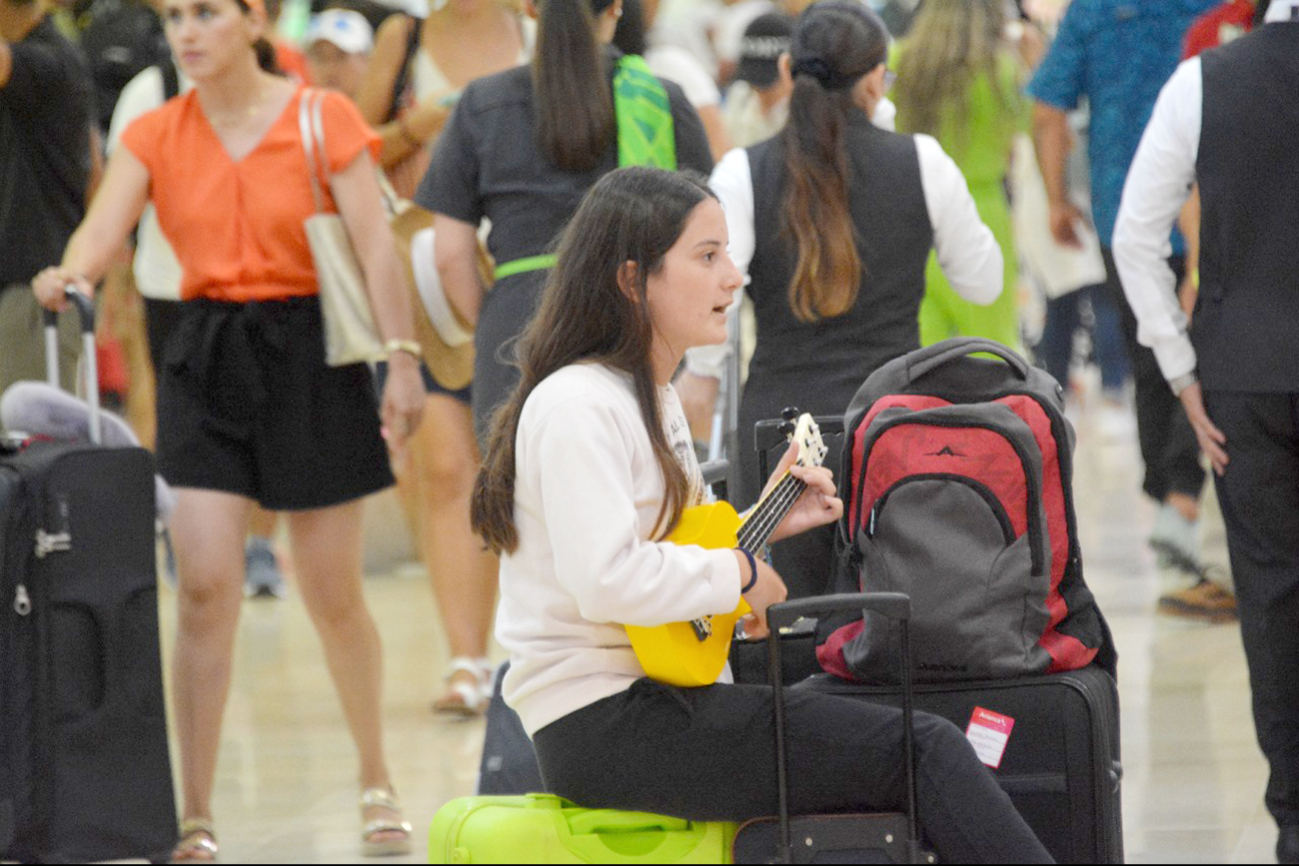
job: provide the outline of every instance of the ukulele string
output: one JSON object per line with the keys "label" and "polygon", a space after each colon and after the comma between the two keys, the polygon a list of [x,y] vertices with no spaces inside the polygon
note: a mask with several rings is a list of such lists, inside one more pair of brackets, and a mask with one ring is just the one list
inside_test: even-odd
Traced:
{"label": "ukulele string", "polygon": [[781,480],[764,502],[760,513],[755,515],[757,519],[746,524],[741,533],[740,546],[746,550],[750,550],[750,545],[759,546],[758,542],[769,537],[786,515],[789,509],[806,488],[806,484],[790,474]]}

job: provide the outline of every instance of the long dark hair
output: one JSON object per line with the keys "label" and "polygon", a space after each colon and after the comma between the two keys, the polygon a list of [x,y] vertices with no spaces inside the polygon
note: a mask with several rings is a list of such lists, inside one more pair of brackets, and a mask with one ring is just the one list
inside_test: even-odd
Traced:
{"label": "long dark hair", "polygon": [[[544,379],[564,367],[580,361],[598,361],[629,374],[667,491],[656,524],[665,536],[678,522],[691,494],[687,476],[674,455],[663,428],[658,393],[650,359],[654,334],[647,303],[647,278],[661,269],[666,252],[677,242],[693,209],[713,194],[701,175],[630,166],[605,175],[590,190],[559,241],[558,261],[545,286],[539,309],[519,341],[521,382],[493,420],[488,445],[471,504],[471,524],[495,554],[515,552],[519,541],[514,515],[516,468],[516,439],[523,407],[531,393]],[[618,272],[627,261],[635,264],[634,298],[619,287]]]}
{"label": "long dark hair", "polygon": [[807,8],[797,19],[792,36],[791,58],[794,83],[788,123],[782,132],[788,181],[781,217],[781,235],[797,247],[797,262],[789,290],[790,307],[800,321],[811,322],[842,315],[855,305],[863,269],[847,194],[853,178],[845,142],[845,129],[850,111],[854,111],[853,90],[859,80],[886,60],[888,33],[878,16],[855,0],[823,0]]}
{"label": "long dark hair", "polygon": [[541,0],[536,49],[532,64],[532,75],[538,144],[543,155],[562,170],[583,172],[593,170],[615,135],[615,116],[606,74],[603,49],[597,38],[595,14],[611,5],[612,0]]}

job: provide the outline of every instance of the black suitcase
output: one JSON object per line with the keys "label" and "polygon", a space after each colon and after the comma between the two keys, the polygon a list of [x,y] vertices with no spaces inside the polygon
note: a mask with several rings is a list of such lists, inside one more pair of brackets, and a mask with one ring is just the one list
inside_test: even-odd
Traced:
{"label": "black suitcase", "polygon": [[[946,718],[965,731],[977,707],[1015,720],[1001,763],[993,773],[1047,850],[1059,863],[1120,863],[1124,862],[1120,792],[1122,772],[1120,745],[1118,695],[1113,677],[1096,664],[1081,670],[1057,674],[996,681],[915,685],[915,708]],[[895,705],[900,701],[897,687],[863,686],[821,674],[797,687]]]}
{"label": "black suitcase", "polygon": [[[775,740],[778,786],[778,816],[745,822],[738,830],[733,843],[733,863],[898,863],[933,864],[937,859],[921,845],[918,825],[909,628],[911,609],[909,597],[894,593],[842,594],[791,601],[773,606],[766,611],[772,636],[768,641],[770,682],[774,695]],[[901,696],[907,813],[789,816],[784,708],[783,649],[785,642],[776,636],[802,618],[854,609],[869,609],[899,623]]]}
{"label": "black suitcase", "polygon": [[[0,737],[0,858],[34,862],[78,862],[132,858],[166,859],[178,836],[161,677],[155,558],[155,496],[153,458],[144,449],[102,449],[88,444],[35,442],[0,456]],[[77,297],[88,348],[93,347],[93,313],[87,300]]]}

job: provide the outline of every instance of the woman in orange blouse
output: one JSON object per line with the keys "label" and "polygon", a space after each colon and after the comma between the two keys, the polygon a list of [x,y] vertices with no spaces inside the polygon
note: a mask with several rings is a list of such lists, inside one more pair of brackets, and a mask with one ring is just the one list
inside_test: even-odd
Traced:
{"label": "woman in orange blouse", "polygon": [[173,690],[184,796],[182,838],[173,856],[180,860],[213,860],[218,853],[210,805],[242,591],[243,541],[253,504],[287,512],[301,593],[323,641],[327,662],[360,755],[364,854],[404,853],[410,849],[410,827],[400,817],[384,757],[380,713],[381,660],[378,633],[361,595],[361,497],[393,483],[380,430],[380,414],[392,447],[400,448],[419,423],[424,392],[411,348],[412,318],[374,173],[375,139],[351,104],[337,94],[325,97],[322,122],[333,191],[327,208],[341,213],[361,263],[381,337],[388,341],[391,368],[378,414],[370,373],[363,364],[333,369],[325,365],[316,278],[302,222],[315,211],[297,112],[305,90],[259,66],[267,19],[260,0],[166,0],[166,30],[174,55],[196,88],[136,121],[125,133],[85,221],[70,240],[61,265],[40,273],[33,285],[42,304],[58,310],[69,282],[90,293],[150,199],[184,269],[185,316],[169,340],[159,378],[158,468],[180,493],[171,526],[181,579]]}

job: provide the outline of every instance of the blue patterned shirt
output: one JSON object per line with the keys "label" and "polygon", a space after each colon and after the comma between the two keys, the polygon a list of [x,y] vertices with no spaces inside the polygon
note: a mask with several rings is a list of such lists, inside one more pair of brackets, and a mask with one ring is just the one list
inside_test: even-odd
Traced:
{"label": "blue patterned shirt", "polygon": [[[1160,91],[1180,63],[1185,35],[1197,17],[1218,5],[1221,0],[1072,0],[1059,28],[1057,37],[1027,89],[1034,99],[1063,110],[1074,110],[1086,96],[1091,110],[1089,133],[1093,217],[1102,245],[1109,248],[1127,174]],[[1175,249],[1181,253],[1181,238],[1175,238]]]}

